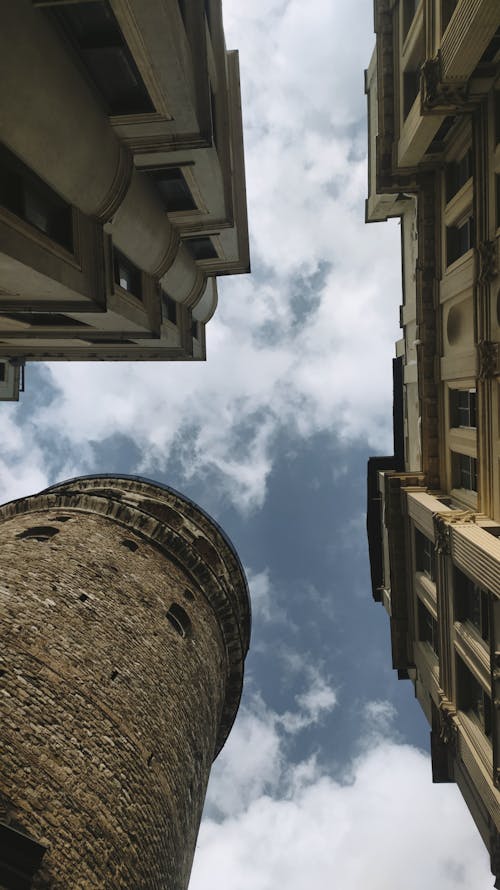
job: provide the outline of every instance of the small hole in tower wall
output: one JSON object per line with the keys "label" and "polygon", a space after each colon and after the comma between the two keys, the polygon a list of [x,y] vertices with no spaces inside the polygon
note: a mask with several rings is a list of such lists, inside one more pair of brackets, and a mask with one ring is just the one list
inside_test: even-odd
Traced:
{"label": "small hole in tower wall", "polygon": [[82,602],[84,602],[88,599],[88,595],[87,595],[83,593],[79,596],[79,600]]}
{"label": "small hole in tower wall", "polygon": [[185,588],[187,589],[184,589],[183,594],[184,598],[188,601],[192,601],[194,600],[194,596],[193,592],[189,589]]}
{"label": "small hole in tower wall", "polygon": [[134,541],[130,539],[123,539],[121,542],[122,546],[123,546],[133,552],[134,552],[138,549],[139,545]]}
{"label": "small hole in tower wall", "polygon": [[147,766],[149,767],[151,766],[154,759],[154,754],[150,754],[150,755],[147,760]]}
{"label": "small hole in tower wall", "polygon": [[179,605],[173,602],[166,614],[168,620],[174,629],[181,637],[185,638],[191,635],[192,627],[190,619],[184,609]]}
{"label": "small hole in tower wall", "polygon": [[71,519],[72,518],[71,516],[63,515],[58,515],[60,516],[56,516],[54,521],[61,522],[65,522]]}
{"label": "small hole in tower wall", "polygon": [[113,681],[117,678],[118,674],[118,672],[117,670],[113,670],[111,674],[111,680]]}
{"label": "small hole in tower wall", "polygon": [[58,534],[60,529],[49,526],[36,526],[24,530],[16,536],[19,539],[34,539],[38,541],[46,541]]}

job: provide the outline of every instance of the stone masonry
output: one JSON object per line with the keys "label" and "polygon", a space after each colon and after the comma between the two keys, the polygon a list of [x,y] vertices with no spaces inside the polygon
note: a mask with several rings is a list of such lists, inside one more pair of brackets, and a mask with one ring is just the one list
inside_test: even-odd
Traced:
{"label": "stone masonry", "polygon": [[221,528],[195,505],[172,490],[141,479],[103,476],[76,479],[0,508],[0,611],[3,639],[0,655],[3,755],[0,767],[0,823],[35,840],[46,849],[31,886],[36,890],[113,890],[186,890],[211,763],[228,735],[238,707],[250,626],[248,590],[239,559]]}

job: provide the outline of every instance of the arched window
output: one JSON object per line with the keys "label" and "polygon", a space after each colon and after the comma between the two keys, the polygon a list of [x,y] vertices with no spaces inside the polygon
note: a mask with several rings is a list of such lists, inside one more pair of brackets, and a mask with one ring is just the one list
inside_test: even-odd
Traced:
{"label": "arched window", "polygon": [[182,607],[176,603],[172,603],[166,615],[167,618],[172,626],[179,635],[185,638],[191,635],[192,627],[190,619],[188,615]]}
{"label": "arched window", "polygon": [[36,526],[26,529],[17,535],[16,538],[25,539],[31,538],[39,541],[47,541],[61,531],[57,528],[49,526]]}

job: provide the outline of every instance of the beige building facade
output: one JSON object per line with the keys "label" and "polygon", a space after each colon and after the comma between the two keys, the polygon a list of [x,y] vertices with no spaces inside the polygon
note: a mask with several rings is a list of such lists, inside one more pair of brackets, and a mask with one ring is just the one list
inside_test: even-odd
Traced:
{"label": "beige building facade", "polygon": [[0,398],[16,398],[25,360],[193,360],[205,358],[205,327],[217,305],[216,276],[249,272],[249,256],[238,54],[225,48],[221,0],[21,0],[15,3],[2,0],[0,42],[0,339]]}
{"label": "beige building facade", "polygon": [[400,217],[403,297],[400,312],[401,336],[394,361],[394,455],[370,459],[368,471],[368,530],[373,594],[390,615],[393,664],[402,678],[410,678],[431,727],[431,746],[434,781],[456,781],[489,851],[496,886],[500,886],[500,261],[500,6],[496,0],[375,0],[376,49],[366,74],[369,124],[369,195],[365,206],[368,223]]}
{"label": "beige building facade", "polygon": [[226,741],[238,708],[250,631],[250,606],[246,579],[235,549],[219,526],[195,504],[172,489],[141,478],[103,475],[75,479],[0,507],[2,649],[0,653],[0,686],[2,694],[2,756],[0,764],[0,887],[11,890],[119,890],[186,890],[212,761]]}

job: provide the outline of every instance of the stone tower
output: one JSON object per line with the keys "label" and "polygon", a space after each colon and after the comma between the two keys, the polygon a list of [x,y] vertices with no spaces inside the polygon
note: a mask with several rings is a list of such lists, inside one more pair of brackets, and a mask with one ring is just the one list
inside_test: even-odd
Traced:
{"label": "stone tower", "polygon": [[195,504],[171,489],[137,477],[94,476],[74,479],[0,508],[1,612],[0,683],[3,704],[0,736],[3,753],[0,768],[0,887],[94,890],[186,890],[211,764],[228,735],[238,707],[251,626],[247,584],[238,556],[222,529]]}

